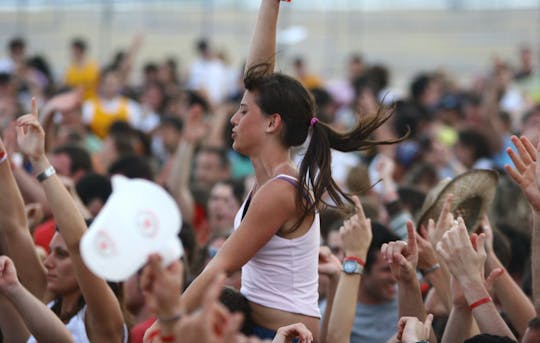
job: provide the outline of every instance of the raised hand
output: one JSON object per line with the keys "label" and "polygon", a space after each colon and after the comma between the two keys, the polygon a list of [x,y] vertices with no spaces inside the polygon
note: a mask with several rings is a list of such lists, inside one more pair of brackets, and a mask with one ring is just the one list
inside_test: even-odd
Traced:
{"label": "raised hand", "polygon": [[183,129],[185,139],[189,142],[193,144],[199,143],[204,137],[208,135],[209,131],[209,123],[205,122],[202,114],[198,113],[194,113],[190,112],[187,115],[184,125],[184,131]]}
{"label": "raised hand", "polygon": [[344,221],[343,225],[340,229],[341,239],[342,237],[345,252],[347,256],[352,256],[365,259],[372,239],[371,220],[366,218],[360,201],[357,196],[353,196],[352,198],[355,204],[356,213],[351,217]]}
{"label": "raised hand", "polygon": [[82,88],[77,88],[70,91],[59,94],[53,97],[47,102],[45,106],[48,110],[43,112],[53,111],[63,113],[71,111],[81,106],[83,98],[83,92]]}
{"label": "raised hand", "polygon": [[148,257],[148,263],[144,268],[141,277],[141,287],[145,296],[146,301],[150,308],[158,317],[171,318],[180,315],[182,311],[180,302],[180,298],[183,281],[183,266],[180,261],[175,261],[166,268],[162,266],[160,255],[153,254]]}
{"label": "raised hand", "polygon": [[452,205],[453,194],[449,194],[445,200],[440,214],[438,218],[436,224],[431,218],[428,222],[428,226],[427,231],[429,240],[434,247],[441,239],[445,233],[452,225],[454,221],[454,217],[450,210]]}
{"label": "raised hand", "polygon": [[274,343],[289,342],[293,339],[297,338],[299,343],[311,343],[313,340],[313,336],[311,332],[304,324],[300,323],[294,324],[279,328],[273,341]]}
{"label": "raised hand", "polygon": [[436,249],[441,257],[447,265],[451,273],[460,283],[465,288],[469,281],[483,282],[484,278],[483,274],[484,270],[484,264],[487,256],[485,246],[486,235],[483,233],[477,236],[474,248],[463,220],[460,216],[457,221],[449,231],[447,231],[441,240],[437,245]]}
{"label": "raised hand", "polygon": [[206,292],[204,301],[201,309],[183,318],[176,333],[184,342],[221,343],[236,342],[236,336],[241,325],[243,316],[239,313],[232,314],[218,301],[225,279],[225,274],[220,273],[214,280]]}
{"label": "raised hand", "polygon": [[38,120],[38,111],[35,97],[32,100],[32,113],[24,115],[18,118],[16,122],[17,140],[18,145],[21,152],[29,157],[32,162],[38,160],[45,155],[44,131]]}
{"label": "raised hand", "polygon": [[422,322],[416,317],[401,317],[398,323],[398,331],[397,338],[399,342],[406,343],[413,343],[417,342],[426,341],[429,339],[431,330],[431,325],[433,318],[433,314],[428,314],[424,322]]}
{"label": "raised hand", "polygon": [[329,277],[338,277],[342,269],[342,265],[338,258],[333,254],[327,246],[321,246],[319,249],[319,255],[318,270],[319,274],[328,276]]}
{"label": "raised hand", "polygon": [[518,151],[517,155],[511,148],[507,148],[506,152],[512,160],[515,166],[515,169],[509,165],[505,165],[505,169],[510,176],[523,192],[535,212],[540,212],[540,189],[538,185],[538,180],[540,177],[540,168],[537,168],[538,158],[538,151],[526,136],[519,137],[512,136],[512,141]]}
{"label": "raised hand", "polygon": [[17,288],[20,284],[17,277],[17,273],[14,265],[10,258],[6,256],[0,256],[0,290],[3,294],[7,294],[11,292]]}
{"label": "raised hand", "polygon": [[383,244],[381,248],[381,255],[390,265],[394,277],[398,280],[410,282],[416,279],[416,269],[418,262],[418,252],[416,240],[414,224],[409,220],[407,223],[407,227],[408,235],[407,242],[401,241],[396,241]]}

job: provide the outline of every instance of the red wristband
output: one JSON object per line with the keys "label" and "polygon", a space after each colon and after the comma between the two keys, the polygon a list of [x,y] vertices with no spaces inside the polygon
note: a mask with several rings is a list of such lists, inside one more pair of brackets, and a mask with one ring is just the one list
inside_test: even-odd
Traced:
{"label": "red wristband", "polygon": [[353,256],[348,256],[344,258],[344,261],[351,260],[358,262],[363,268],[365,265],[365,261],[357,257]]}
{"label": "red wristband", "polygon": [[158,329],[155,330],[150,332],[148,335],[147,339],[150,340],[151,340],[156,337],[160,335],[160,330]]}
{"label": "red wristband", "polygon": [[160,336],[162,342],[173,342],[175,341],[175,337],[172,335],[168,335],[170,336]]}
{"label": "red wristband", "polygon": [[6,152],[4,151],[0,151],[0,163],[1,163],[7,160],[8,157]]}
{"label": "red wristband", "polygon": [[486,297],[484,298],[478,300],[478,301],[474,302],[468,306],[471,311],[475,308],[479,306],[493,301],[492,300],[490,297]]}

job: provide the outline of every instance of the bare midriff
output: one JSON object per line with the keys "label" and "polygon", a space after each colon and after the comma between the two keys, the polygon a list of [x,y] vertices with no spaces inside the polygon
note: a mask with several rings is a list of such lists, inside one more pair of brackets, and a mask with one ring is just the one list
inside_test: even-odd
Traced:
{"label": "bare midriff", "polygon": [[259,326],[276,331],[281,327],[297,323],[302,323],[313,333],[314,343],[318,342],[320,319],[316,317],[308,316],[300,314],[288,312],[263,306],[252,302],[249,302],[252,312],[252,318],[254,323]]}

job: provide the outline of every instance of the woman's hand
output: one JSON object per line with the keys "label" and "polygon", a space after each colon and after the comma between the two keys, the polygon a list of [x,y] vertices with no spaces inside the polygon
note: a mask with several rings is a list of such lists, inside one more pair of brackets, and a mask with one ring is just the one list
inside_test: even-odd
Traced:
{"label": "woman's hand", "polygon": [[512,160],[516,168],[512,168],[509,164],[505,165],[505,169],[514,182],[520,187],[535,212],[540,212],[540,189],[538,185],[538,180],[540,176],[540,168],[537,168],[538,158],[538,151],[527,137],[523,136],[519,138],[512,136],[512,141],[518,150],[518,155],[512,149],[507,148],[507,153]]}
{"label": "woman's hand", "polygon": [[17,140],[20,151],[29,157],[32,163],[45,156],[45,143],[44,139],[45,135],[43,129],[39,123],[38,118],[38,111],[35,97],[32,100],[32,113],[24,115],[17,119],[16,125],[17,135]]}
{"label": "woman's hand", "polygon": [[408,235],[407,242],[403,241],[397,241],[385,243],[381,246],[381,257],[387,261],[391,267],[392,273],[397,280],[400,281],[410,282],[416,279],[416,268],[418,264],[418,251],[416,243],[416,231],[413,223],[409,220],[407,223],[407,227]]}
{"label": "woman's hand", "polygon": [[319,254],[318,271],[320,275],[325,275],[331,278],[339,278],[342,269],[342,265],[338,258],[333,254],[327,246],[321,246],[319,249]]}
{"label": "woman's hand", "polygon": [[454,217],[451,211],[450,211],[452,204],[453,195],[449,193],[445,200],[440,214],[438,218],[436,224],[431,218],[428,222],[428,226],[427,231],[429,240],[433,246],[436,246],[443,236],[445,232],[449,230],[452,225],[454,221]]}
{"label": "woman's hand", "polygon": [[433,314],[428,314],[426,318],[425,322],[422,323],[418,318],[414,317],[401,317],[398,323],[398,331],[397,338],[399,342],[406,343],[413,343],[421,341],[426,341],[429,339],[431,330],[431,325],[433,318]]}
{"label": "woman's hand", "polygon": [[293,339],[298,338],[299,343],[311,343],[313,340],[313,335],[302,322],[294,324],[279,328],[273,341],[273,343],[292,342]]}
{"label": "woman's hand", "polygon": [[0,256],[0,290],[3,294],[7,295],[17,289],[20,285],[17,277],[17,273],[14,265],[11,259],[6,256]]}
{"label": "woman's hand", "polygon": [[474,234],[475,238],[472,243],[463,219],[460,216],[457,221],[450,230],[446,232],[444,236],[437,245],[437,250],[439,254],[445,262],[453,276],[457,279],[462,287],[467,287],[470,281],[474,281],[479,283],[484,281],[484,264],[487,256],[485,246],[486,235],[483,233],[479,235]]}
{"label": "woman's hand", "polygon": [[143,292],[147,303],[150,309],[156,314],[158,318],[170,318],[181,315],[182,311],[180,300],[181,292],[183,281],[183,264],[179,261],[174,261],[168,267],[164,268],[161,263],[161,257],[157,254],[151,254],[148,259],[148,263],[143,269],[140,281]]}
{"label": "woman's hand", "polygon": [[352,197],[355,204],[356,213],[351,217],[344,221],[343,225],[340,229],[340,232],[343,243],[346,256],[352,256],[365,259],[372,239],[371,220],[366,218],[361,204],[359,199],[356,195]]}

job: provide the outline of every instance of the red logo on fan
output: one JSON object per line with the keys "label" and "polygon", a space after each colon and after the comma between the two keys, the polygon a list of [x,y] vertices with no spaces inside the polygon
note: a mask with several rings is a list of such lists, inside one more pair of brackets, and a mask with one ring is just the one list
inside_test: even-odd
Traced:
{"label": "red logo on fan", "polygon": [[148,210],[141,210],[136,216],[136,222],[138,231],[144,236],[152,238],[156,236],[159,230],[159,222],[157,217],[152,211]]}
{"label": "red logo on fan", "polygon": [[114,241],[111,238],[104,230],[101,230],[96,234],[94,243],[95,245],[96,250],[104,257],[110,257],[116,255],[116,249]]}

